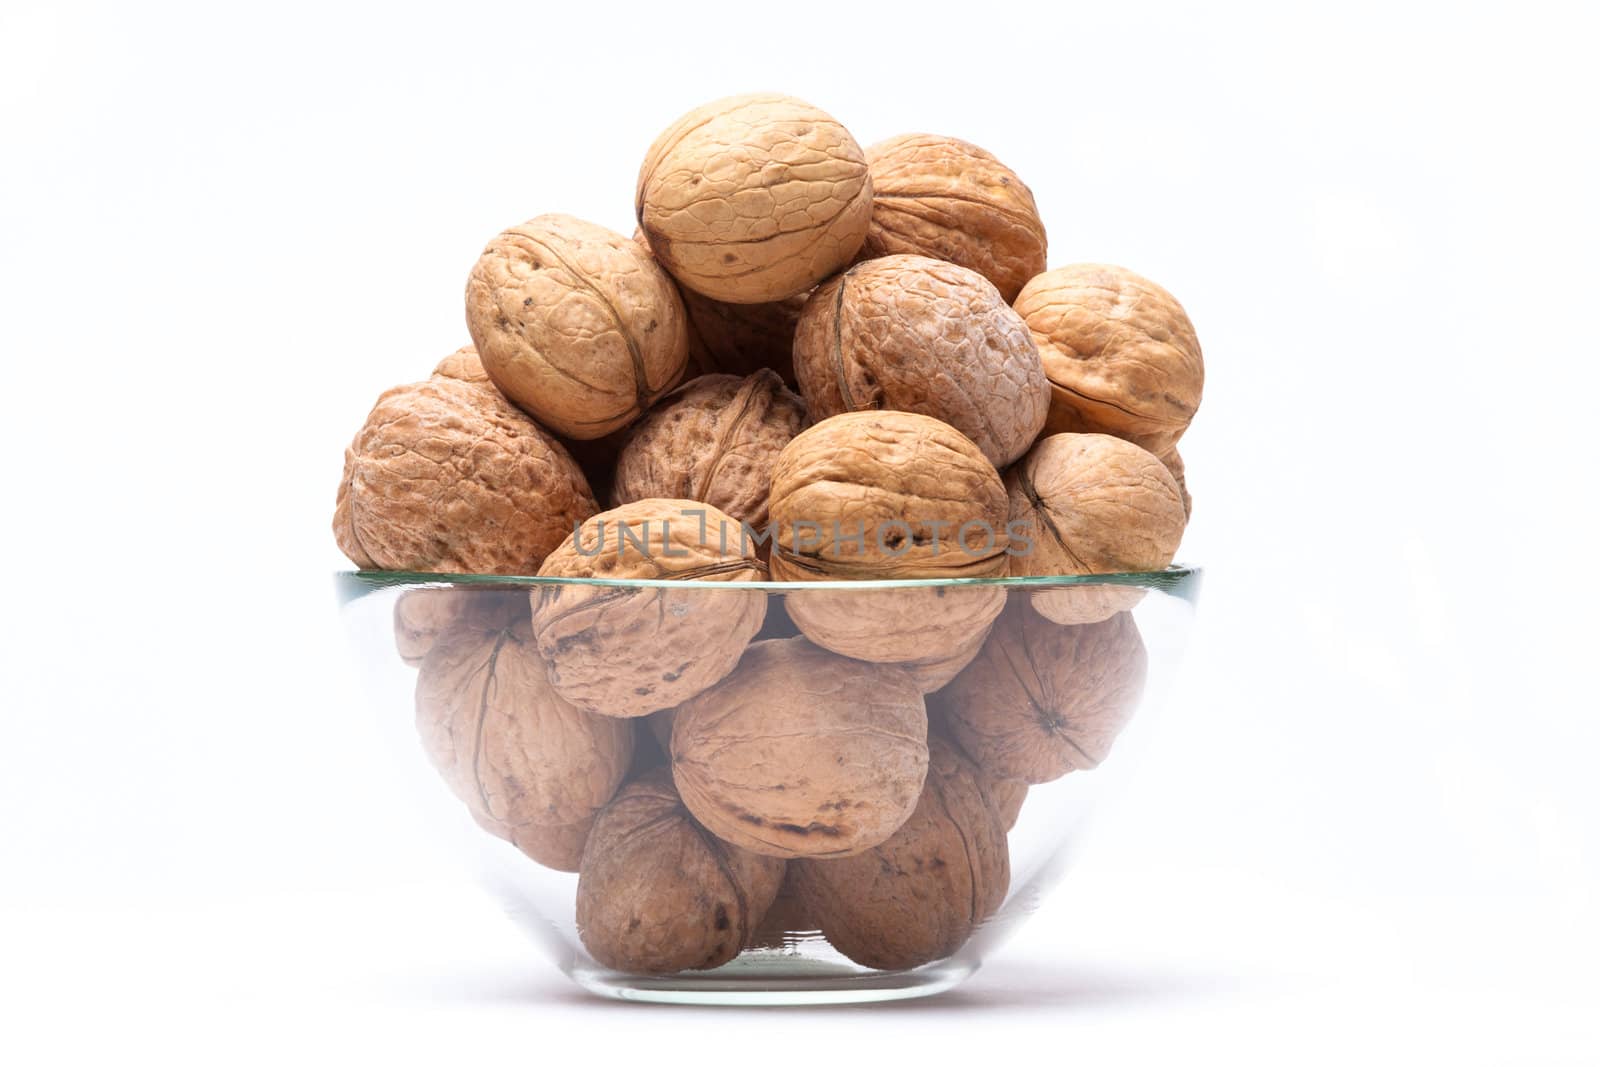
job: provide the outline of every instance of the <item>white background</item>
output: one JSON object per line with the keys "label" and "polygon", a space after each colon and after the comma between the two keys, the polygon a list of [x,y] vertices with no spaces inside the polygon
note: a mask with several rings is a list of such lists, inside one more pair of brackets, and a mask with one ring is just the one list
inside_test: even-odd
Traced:
{"label": "white background", "polygon": [[[398,1062],[757,1058],[1070,1056],[1082,1062],[1593,1061],[1600,890],[1594,624],[1597,164],[1592,30],[1576,11],[1354,8],[1313,17],[1276,10],[747,3],[743,4],[330,10],[323,5],[0,5],[0,322],[6,611],[0,612],[0,1055],[12,1062],[81,1062],[137,1046],[177,1062],[383,1056]],[[362,790],[376,757],[329,589],[339,558],[328,529],[342,449],[379,390],[420,376],[465,339],[460,289],[478,249],[501,227],[556,209],[628,231],[636,164],[660,127],[705,99],[768,87],[812,99],[868,142],[911,129],[950,133],[986,145],[1031,183],[1051,233],[1051,262],[1117,261],[1161,281],[1187,305],[1207,352],[1206,401],[1183,447],[1198,505],[1181,557],[1209,568],[1200,626],[1170,715],[1133,792],[1101,822],[1076,872],[1020,937],[960,992],[922,1005],[793,1014],[628,1008],[583,997]]]}

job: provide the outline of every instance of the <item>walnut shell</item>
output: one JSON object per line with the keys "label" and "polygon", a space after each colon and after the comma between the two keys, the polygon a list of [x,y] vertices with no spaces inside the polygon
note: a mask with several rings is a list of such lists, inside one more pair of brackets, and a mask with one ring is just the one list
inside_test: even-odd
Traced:
{"label": "walnut shell", "polygon": [[450,573],[531,574],[577,523],[595,513],[597,507],[580,469],[554,439],[495,390],[442,376],[384,392],[347,450],[332,526],[340,549],[361,568]]}
{"label": "walnut shell", "polygon": [[872,666],[829,653],[801,638],[753,644],[733,676],[675,709],[671,741],[672,774],[683,800],[699,822],[724,840],[769,856],[846,856],[885,841],[914,809],[927,768],[927,719],[922,696],[909,674],[896,668]]}
{"label": "walnut shell", "polygon": [[806,290],[779,301],[754,304],[734,304],[713,300],[686,288],[681,293],[689,322],[691,371],[698,374],[730,374],[744,376],[762,369],[770,369],[779,375],[786,387],[796,388],[793,358],[793,345],[796,328],[810,291]]}
{"label": "walnut shell", "polygon": [[784,873],[784,861],[751,853],[714,837],[697,825],[683,806],[665,768],[657,768],[628,783],[596,819],[583,853],[578,880],[576,922],[584,946],[601,965],[629,973],[656,974],[717,967],[729,961],[745,947],[776,895]]}
{"label": "walnut shell", "polygon": [[730,672],[764,619],[766,594],[759,590],[705,588],[701,583],[736,583],[764,578],[763,568],[736,521],[709,505],[692,501],[647,499],[594,516],[547,558],[539,573],[541,577],[572,578],[696,580],[695,586],[638,588],[544,584],[530,593],[533,631],[548,662],[551,685],[568,700],[586,710],[609,716],[633,717],[674,706],[714,684]]}
{"label": "walnut shell", "polygon": [[651,257],[626,238],[607,229],[566,215],[543,215],[505,231],[490,242],[470,272],[466,292],[467,323],[485,371],[507,396],[549,428],[574,439],[594,439],[630,424],[680,381],[687,367],[688,339],[685,313],[675,286]]}
{"label": "walnut shell", "polygon": [[[950,679],[975,652],[1005,603],[1005,589],[997,585],[894,587],[856,590],[798,589],[784,594],[787,610],[801,632],[813,642],[832,651],[861,660],[899,665],[912,672],[920,691],[929,692]],[[781,580],[805,580],[803,572],[793,575],[780,560],[773,559],[773,574]]]}
{"label": "walnut shell", "polygon": [[1039,784],[1052,781],[1073,770],[1093,769],[1105,759],[1115,738],[1136,708],[1146,679],[1147,654],[1133,617],[1125,612],[1091,625],[1062,626],[1049,622],[1018,599],[1003,613],[979,656],[936,697],[937,712],[959,745],[991,776]]}
{"label": "walnut shell", "polygon": [[492,382],[483,366],[475,348],[469,344],[460,348],[439,362],[432,372],[434,376],[493,387]]}
{"label": "walnut shell", "polygon": [[698,377],[665,399],[629,432],[618,459],[611,498],[614,506],[652,497],[687,499],[708,503],[756,531],[766,527],[772,466],[779,452],[806,424],[805,410],[799,398],[785,389],[777,373],[765,369],[742,379],[723,374]]}
{"label": "walnut shell", "polygon": [[1179,489],[1183,504],[1186,521],[1192,517],[1192,497],[1187,487],[1185,465],[1181,455],[1176,448],[1157,456],[1173,477]]}
{"label": "walnut shell", "polygon": [[984,787],[1007,832],[1014,828],[1026,798],[1029,788],[1028,784],[1020,779],[985,778]]}
{"label": "walnut shell", "polygon": [[1052,388],[1047,433],[1096,432],[1116,435],[1158,454],[1170,449],[1187,428],[1200,404],[1204,377],[1202,353],[1193,327],[1180,304],[1162,287],[1122,267],[1082,263],[1046,272],[1029,281],[1014,303],[1036,341]]}
{"label": "walnut shell", "polygon": [[808,301],[796,331],[794,358],[797,381],[811,415],[818,419],[848,411],[887,409],[915,412],[945,421],[973,440],[995,467],[1006,466],[1025,452],[1044,426],[1050,403],[1050,386],[1029,328],[989,281],[973,270],[923,256],[896,255],[860,263],[816,289]]}
{"label": "walnut shell", "polygon": [[1124,440],[1101,434],[1059,434],[1044,438],[1007,474],[1012,538],[1029,544],[1011,556],[1012,575],[1096,574],[1160,570],[1170,564],[1186,528],[1182,497],[1175,479],[1155,456]]}
{"label": "walnut shell", "polygon": [[807,914],[813,916],[834,948],[862,966],[885,970],[909,969],[954,954],[1003,901],[1010,881],[1009,853],[1002,818],[986,795],[978,768],[944,739],[930,735],[930,760],[926,784],[913,814],[893,836],[876,848],[852,857],[828,861],[800,860],[790,866],[796,892]]}
{"label": "walnut shell", "polygon": [[639,172],[636,205],[638,223],[657,258],[682,285],[715,300],[743,304],[778,301],[808,289],[851,262],[865,237],[872,208],[872,188],[862,150],[834,118],[803,101],[779,95],[755,94],[719,100],[689,112],[662,133],[649,150]]}
{"label": "walnut shell", "polygon": [[527,616],[528,608],[527,594],[520,590],[424,588],[408,590],[396,599],[393,613],[396,645],[402,661],[417,667],[440,635],[451,628],[473,626],[489,631],[502,629]]}
{"label": "walnut shell", "polygon": [[494,632],[467,625],[442,634],[422,662],[416,689],[417,726],[430,759],[452,789],[485,827],[511,840],[526,826],[567,826],[586,820],[607,803],[626,775],[633,753],[634,739],[631,724],[588,714],[572,706],[553,691],[525,623]]}
{"label": "walnut shell", "polygon": [[863,411],[832,416],[801,432],[781,451],[773,469],[769,511],[773,524],[774,573],[781,559],[784,580],[935,577],[990,577],[1005,574],[1008,544],[1006,491],[996,471],[969,438],[938,419],[902,411]]}
{"label": "walnut shell", "polygon": [[870,229],[860,259],[910,253],[933,257],[975,270],[989,280],[1009,304],[1028,280],[1046,269],[1046,233],[1030,190],[1013,171],[984,149],[954,138],[927,134],[907,134],[877,143],[865,149],[874,195]]}

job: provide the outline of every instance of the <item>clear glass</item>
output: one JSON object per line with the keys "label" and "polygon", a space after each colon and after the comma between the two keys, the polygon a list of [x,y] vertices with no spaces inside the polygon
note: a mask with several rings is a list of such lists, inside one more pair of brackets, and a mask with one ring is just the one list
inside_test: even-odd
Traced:
{"label": "clear glass", "polygon": [[352,572],[336,575],[338,598],[395,772],[395,811],[465,863],[562,970],[586,989],[614,998],[684,1003],[788,1004],[878,1001],[937,994],[972,974],[1064,874],[1092,810],[1120,787],[1152,727],[1187,638],[1201,581],[1198,569],[1176,566],[1160,573],[1051,578],[791,583],[584,579]]}

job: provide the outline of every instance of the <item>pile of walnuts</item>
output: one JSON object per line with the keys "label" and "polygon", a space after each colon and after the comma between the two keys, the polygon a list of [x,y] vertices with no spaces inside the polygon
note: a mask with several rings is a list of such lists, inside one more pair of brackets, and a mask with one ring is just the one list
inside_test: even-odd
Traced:
{"label": "pile of walnuts", "polygon": [[[362,569],[597,580],[415,589],[395,603],[398,653],[417,669],[416,720],[429,757],[477,822],[547,868],[577,872],[576,919],[585,948],[606,967],[653,974],[719,966],[789,930],[816,930],[864,968],[905,969],[951,955],[1002,903],[1011,879],[1007,838],[1029,787],[1097,766],[1138,702],[1147,657],[1131,613],[1140,591],[1116,584],[1010,588],[992,583],[841,589],[854,580],[1076,575],[1158,570],[1172,562],[1191,511],[1177,444],[1200,404],[1204,368],[1194,330],[1179,302],[1158,285],[1121,267],[1085,263],[1046,270],[1046,233],[1028,186],[989,152],[951,137],[905,134],[864,150],[832,116],[789,96],[751,95],[717,101],[684,115],[651,145],[638,174],[632,237],[565,215],[541,215],[493,237],[466,279],[467,346],[446,357],[426,380],[384,392],[347,450],[333,524],[339,547]],[[766,579],[794,585],[780,595],[748,584]]]}

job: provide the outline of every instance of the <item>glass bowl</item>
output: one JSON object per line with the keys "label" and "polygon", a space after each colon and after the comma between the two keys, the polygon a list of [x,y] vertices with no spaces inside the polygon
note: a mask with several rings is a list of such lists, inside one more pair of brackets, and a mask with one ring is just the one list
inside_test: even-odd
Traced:
{"label": "glass bowl", "polygon": [[1125,778],[1185,646],[1201,578],[1198,569],[1174,566],[1162,572],[1076,577],[795,583],[584,579],[359,572],[337,574],[339,601],[395,770],[393,810],[465,862],[566,974],[587,989],[611,997],[669,1002],[779,1004],[877,1001],[935,994],[964,980],[1029,915],[1067,867],[1093,807]]}

